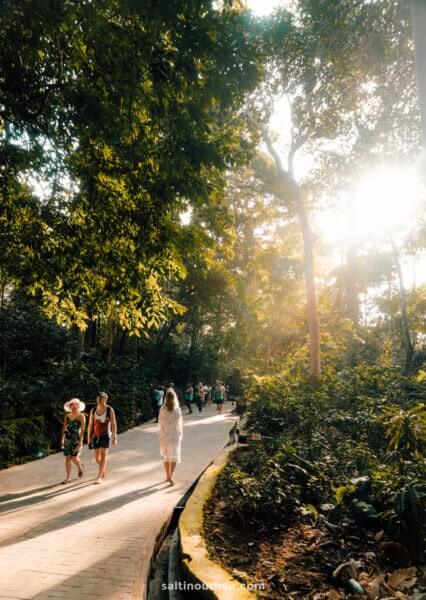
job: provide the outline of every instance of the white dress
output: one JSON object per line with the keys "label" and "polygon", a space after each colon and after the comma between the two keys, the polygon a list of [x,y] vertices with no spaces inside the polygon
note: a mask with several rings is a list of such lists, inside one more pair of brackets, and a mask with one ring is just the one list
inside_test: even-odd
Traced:
{"label": "white dress", "polygon": [[180,407],[177,407],[171,411],[164,407],[160,409],[159,422],[159,435],[160,451],[164,461],[180,463],[181,461],[181,443],[183,434],[182,425],[182,416]]}

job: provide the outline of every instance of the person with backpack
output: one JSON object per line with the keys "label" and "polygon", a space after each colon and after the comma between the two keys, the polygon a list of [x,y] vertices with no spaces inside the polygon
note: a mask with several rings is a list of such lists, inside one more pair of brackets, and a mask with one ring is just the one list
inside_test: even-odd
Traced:
{"label": "person with backpack", "polygon": [[[188,383],[187,387],[184,393],[184,403],[187,407],[189,411],[188,415],[189,414],[192,414],[193,410],[192,409],[192,404],[194,394],[194,390],[191,383]],[[168,389],[167,392],[169,391]]]}
{"label": "person with backpack", "polygon": [[95,450],[95,458],[99,468],[97,479],[94,484],[101,484],[105,476],[107,461],[108,451],[111,445],[111,440],[114,447],[117,445],[117,423],[114,409],[107,405],[108,395],[104,392],[100,392],[97,397],[97,407],[90,411],[87,438],[88,447]]}

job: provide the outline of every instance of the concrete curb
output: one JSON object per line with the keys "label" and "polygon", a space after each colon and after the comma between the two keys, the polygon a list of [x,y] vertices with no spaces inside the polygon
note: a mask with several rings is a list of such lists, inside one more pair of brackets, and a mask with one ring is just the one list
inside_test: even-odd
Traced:
{"label": "concrete curb", "polygon": [[179,529],[181,548],[183,574],[185,583],[192,584],[198,598],[213,600],[254,600],[255,596],[251,593],[227,571],[209,558],[205,540],[203,534],[203,508],[212,491],[218,476],[225,466],[230,453],[237,447],[233,445],[226,447],[219,453],[214,461],[206,470],[200,479],[187,503],[179,521]]}

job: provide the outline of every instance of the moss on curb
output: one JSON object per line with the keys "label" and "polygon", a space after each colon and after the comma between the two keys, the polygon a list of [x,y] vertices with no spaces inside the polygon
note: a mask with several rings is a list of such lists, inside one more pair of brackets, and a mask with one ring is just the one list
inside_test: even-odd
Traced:
{"label": "moss on curb", "polygon": [[254,600],[255,596],[251,593],[227,571],[209,558],[205,539],[203,533],[203,507],[210,496],[219,474],[225,466],[229,455],[235,448],[235,446],[228,446],[220,452],[212,464],[205,472],[200,479],[187,503],[179,521],[179,528],[184,578],[186,582],[200,585],[208,589],[197,590],[197,597],[215,600]]}

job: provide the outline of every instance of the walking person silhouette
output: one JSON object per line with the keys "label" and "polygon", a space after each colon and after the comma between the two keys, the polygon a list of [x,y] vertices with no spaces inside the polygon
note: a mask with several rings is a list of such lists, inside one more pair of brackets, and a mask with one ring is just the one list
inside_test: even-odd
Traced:
{"label": "walking person silhouette", "polygon": [[101,484],[105,477],[108,453],[112,441],[113,446],[117,446],[117,423],[114,409],[107,405],[108,395],[104,392],[100,392],[97,397],[97,408],[90,410],[89,422],[87,434],[87,440],[89,448],[95,450],[95,459],[99,467],[98,476],[94,484]]}

